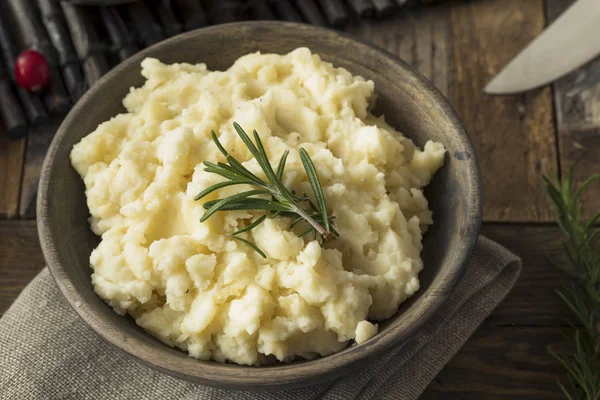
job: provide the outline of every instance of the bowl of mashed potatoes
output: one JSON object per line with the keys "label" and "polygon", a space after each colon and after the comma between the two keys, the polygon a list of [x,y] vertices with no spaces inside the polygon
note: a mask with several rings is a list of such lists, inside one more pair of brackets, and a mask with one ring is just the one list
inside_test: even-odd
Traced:
{"label": "bowl of mashed potatoes", "polygon": [[[265,390],[311,385],[350,372],[414,334],[453,290],[466,266],[477,239],[481,220],[480,178],[474,150],[449,103],[421,76],[392,55],[338,32],[285,22],[250,22],[216,26],[184,34],[148,48],[113,69],[78,102],[60,127],[43,165],[38,198],[38,227],[43,251],[51,272],[63,294],[86,323],[105,340],[152,367],[181,379],[226,388]],[[213,137],[251,173],[266,180],[259,164],[232,124],[236,123],[248,132],[256,131],[274,169],[282,153],[288,155],[281,181],[288,190],[314,198],[300,148],[312,158],[337,235],[323,240],[302,233],[289,216],[274,215],[250,230],[243,230],[265,213],[254,209],[219,211],[203,222],[203,202],[238,194],[241,187],[224,185],[199,202],[196,195],[224,178],[205,169],[205,164],[227,161]]]}

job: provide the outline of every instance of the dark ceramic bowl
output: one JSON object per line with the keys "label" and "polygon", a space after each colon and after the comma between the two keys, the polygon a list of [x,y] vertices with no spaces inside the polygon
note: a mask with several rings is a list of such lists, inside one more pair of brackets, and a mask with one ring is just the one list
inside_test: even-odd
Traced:
{"label": "dark ceramic bowl", "polygon": [[[65,119],[51,145],[44,163],[40,181],[37,208],[39,234],[46,262],[61,291],[83,320],[105,340],[150,366],[173,376],[194,382],[226,388],[261,390],[296,387],[318,383],[361,368],[367,360],[404,341],[429,319],[454,289],[467,266],[479,232],[482,206],[480,176],[474,150],[455,113],[444,97],[425,79],[403,62],[388,53],[338,32],[299,24],[279,22],[247,22],[215,26],[187,33],[170,39],[141,52],[116,67],[98,82],[74,107]],[[89,256],[99,239],[89,229],[83,181],[70,165],[69,154],[73,146],[102,122],[125,110],[120,102],[131,86],[140,86],[145,81],[140,74],[140,61],[149,55],[167,63],[184,62],[196,63],[205,62],[210,69],[227,69],[239,56],[257,51],[283,54],[305,45],[325,60],[375,82],[377,97],[376,113],[383,113],[390,123],[421,146],[429,139],[443,143],[449,151],[444,166],[436,174],[426,193],[436,222],[425,235],[423,245],[424,270],[420,274],[421,288],[411,299],[403,304],[395,316],[380,324],[380,333],[364,343],[323,358],[263,367],[251,367],[195,360],[184,352],[167,346],[143,331],[132,319],[119,316],[94,293],[90,277]]]}

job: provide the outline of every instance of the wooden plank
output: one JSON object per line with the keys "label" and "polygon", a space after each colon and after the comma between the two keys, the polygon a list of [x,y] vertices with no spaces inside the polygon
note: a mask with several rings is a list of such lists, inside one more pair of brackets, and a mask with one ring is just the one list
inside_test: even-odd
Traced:
{"label": "wooden plank", "polygon": [[523,264],[521,275],[514,288],[492,314],[488,322],[495,326],[557,326],[566,325],[570,314],[567,308],[556,294],[555,290],[561,287],[561,283],[570,278],[567,274],[555,267],[548,261],[548,257],[555,257],[561,254],[560,249],[563,237],[557,226],[532,226],[505,224],[488,224],[483,226],[481,233],[489,238],[498,242],[522,258]]}
{"label": "wooden plank", "polygon": [[25,154],[25,164],[23,170],[23,175],[19,208],[19,215],[21,219],[35,219],[36,213],[36,205],[38,182],[41,171],[42,164],[49,146],[63,118],[54,118],[41,126],[31,128],[27,143]]}
{"label": "wooden plank", "polygon": [[[600,82],[590,86],[586,85],[586,80],[593,74],[598,74],[600,70],[600,56],[554,83],[555,108],[561,169],[563,174],[570,164],[574,164],[574,182],[579,185],[594,173],[600,173]],[[546,0],[548,24],[559,16],[575,0]],[[600,210],[600,184],[594,184],[583,198],[589,215]]]}
{"label": "wooden plank", "polygon": [[498,328],[486,322],[469,340],[453,359],[444,368],[424,393],[421,399],[495,399],[500,400],[513,399],[559,399],[564,398],[556,382],[557,378],[566,379],[559,363],[548,353],[547,345],[555,349],[564,347],[564,340],[558,328],[534,327],[512,327]]}
{"label": "wooden plank", "polygon": [[11,219],[17,217],[19,200],[20,185],[24,159],[24,151],[26,142],[26,138],[22,138],[17,140],[9,140],[7,133],[1,121],[0,122],[0,219]]}
{"label": "wooden plank", "polygon": [[381,21],[362,20],[360,24],[350,24],[346,29],[346,31],[355,35],[368,42],[380,47],[397,56],[409,64],[413,64],[415,40],[414,30],[415,22],[414,13],[407,13],[405,14],[399,14]]}
{"label": "wooden plank", "polygon": [[0,316],[4,313],[21,291],[45,265],[39,244],[37,233],[36,225],[34,221],[0,221]]}
{"label": "wooden plank", "polygon": [[[415,13],[415,46],[414,50],[415,56],[412,65],[424,76],[430,80],[432,80],[433,68],[433,49],[432,22],[431,14],[427,12],[429,10],[417,10]],[[445,41],[448,38],[444,38]]]}
{"label": "wooden plank", "polygon": [[397,56],[412,66],[433,83],[446,97],[448,92],[448,67],[450,47],[449,40],[448,6],[435,7],[412,10],[399,14],[387,19],[375,21],[365,20],[358,24],[354,24],[346,30],[384,49]]}
{"label": "wooden plank", "polygon": [[449,85],[449,69],[451,52],[450,33],[450,25],[448,15],[450,10],[446,7],[439,7],[437,12],[432,17],[432,56],[433,61],[432,74],[432,81],[436,87],[440,90],[445,97],[448,97]]}
{"label": "wooden plank", "polygon": [[553,123],[551,89],[547,88],[519,95],[509,96],[493,96],[482,93],[482,88],[496,74],[534,38],[541,32],[544,26],[544,8],[542,0],[483,0],[475,2],[456,2],[451,10],[452,52],[452,83],[450,98],[477,150],[483,175],[484,195],[484,220],[489,221],[501,221],[536,222],[552,220],[552,211],[541,188],[541,175],[557,168],[557,156]]}

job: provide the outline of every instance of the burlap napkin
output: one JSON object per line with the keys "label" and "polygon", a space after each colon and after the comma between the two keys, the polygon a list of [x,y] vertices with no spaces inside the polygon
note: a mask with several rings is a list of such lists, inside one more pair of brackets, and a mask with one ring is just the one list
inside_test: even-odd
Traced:
{"label": "burlap napkin", "polygon": [[520,260],[506,249],[488,239],[481,237],[471,263],[462,280],[435,320],[427,324],[409,340],[358,373],[308,388],[267,393],[234,392],[183,382],[143,366],[102,340],[81,321],[60,294],[47,269],[43,270],[26,288],[0,321],[0,398],[5,399],[259,399],[303,400],[308,399],[416,399],[443,367],[512,288],[521,270]]}

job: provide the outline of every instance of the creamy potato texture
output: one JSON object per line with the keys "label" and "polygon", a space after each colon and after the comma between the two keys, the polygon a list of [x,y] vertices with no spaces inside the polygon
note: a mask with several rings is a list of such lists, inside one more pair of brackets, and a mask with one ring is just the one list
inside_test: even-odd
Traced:
{"label": "creamy potato texture", "polygon": [[[304,47],[285,55],[251,54],[241,57],[226,71],[209,71],[204,64],[163,64],[154,58],[142,61],[145,85],[131,90],[123,102],[127,111],[102,124],[72,149],[72,164],[84,180],[92,230],[103,239],[90,257],[94,289],[118,314],[130,314],[141,327],[167,344],[184,349],[195,358],[258,365],[275,360],[288,361],[296,356],[308,358],[339,351],[352,340],[361,343],[377,333],[375,322],[391,317],[402,302],[419,288],[418,273],[423,268],[420,256],[422,232],[433,220],[422,190],[443,162],[445,150],[440,143],[428,142],[422,150],[368,110],[374,99],[374,83],[325,62]],[[226,236],[261,215],[255,211],[218,212],[202,224],[203,202],[249,189],[240,185],[221,189],[201,201],[193,201],[197,193],[224,178],[204,171],[202,161],[225,161],[209,135],[214,130],[227,150],[253,172],[264,178],[260,168],[232,127],[235,120],[248,132],[256,129],[274,166],[286,149],[290,151],[283,183],[292,190],[313,195],[297,151],[303,146],[313,159],[340,236],[321,245],[310,237],[298,238],[299,227],[289,230],[290,218],[272,218],[242,236],[258,245],[269,256],[266,260],[249,247]]]}

